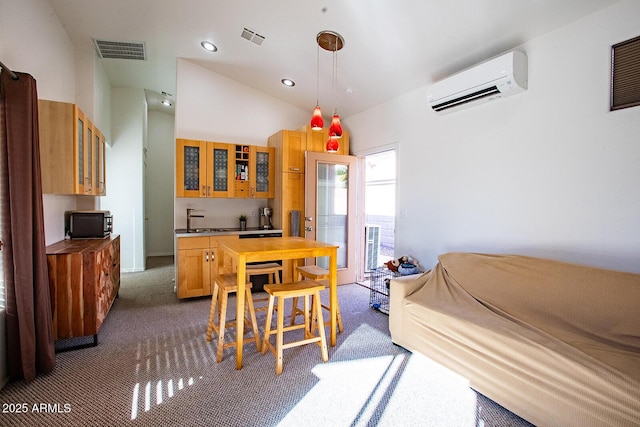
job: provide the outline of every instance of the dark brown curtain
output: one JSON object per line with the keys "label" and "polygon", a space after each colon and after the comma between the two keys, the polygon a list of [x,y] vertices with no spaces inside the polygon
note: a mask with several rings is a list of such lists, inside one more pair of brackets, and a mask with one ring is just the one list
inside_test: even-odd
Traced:
{"label": "dark brown curtain", "polygon": [[18,73],[18,80],[13,80],[6,71],[1,71],[0,76],[0,162],[2,205],[0,211],[2,227],[2,251],[5,276],[8,374],[11,380],[24,379],[28,381],[33,380],[37,374],[51,372],[55,366],[55,351],[52,327],[52,311],[46,255],[40,170],[37,91],[35,79],[28,74]]}

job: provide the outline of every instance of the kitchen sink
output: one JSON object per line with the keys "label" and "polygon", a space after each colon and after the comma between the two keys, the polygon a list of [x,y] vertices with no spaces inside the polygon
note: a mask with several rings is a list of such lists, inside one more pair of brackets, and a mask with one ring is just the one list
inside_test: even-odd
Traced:
{"label": "kitchen sink", "polygon": [[219,232],[225,232],[238,231],[238,229],[236,228],[195,228],[188,231],[191,233],[200,233]]}

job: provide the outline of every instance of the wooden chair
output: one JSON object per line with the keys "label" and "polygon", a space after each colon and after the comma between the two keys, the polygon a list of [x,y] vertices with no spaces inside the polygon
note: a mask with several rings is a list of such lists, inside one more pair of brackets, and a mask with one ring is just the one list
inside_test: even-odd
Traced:
{"label": "wooden chair", "polygon": [[[298,281],[305,279],[321,282],[320,281],[326,282],[329,278],[329,271],[315,265],[308,265],[306,266],[298,266],[296,270],[298,274]],[[290,325],[294,325],[298,315],[304,315],[304,312],[298,308],[298,299],[294,298],[292,302],[292,308]],[[338,303],[337,310],[337,318],[338,330],[341,334],[343,331],[343,325],[341,317],[340,308]],[[329,311],[330,307],[326,305],[321,305],[322,308]],[[330,319],[323,324],[330,325]]]}
{"label": "wooden chair", "polygon": [[[263,355],[268,348],[276,356],[276,374],[280,375],[283,370],[283,350],[289,348],[317,342],[321,349],[322,360],[326,362],[328,358],[326,339],[324,328],[318,328],[319,335],[315,336],[311,329],[311,311],[317,316],[319,322],[323,322],[322,311],[320,304],[320,291],[326,287],[318,282],[307,280],[285,284],[270,284],[263,287],[269,295],[269,300],[262,350]],[[284,299],[289,298],[304,298],[305,323],[284,327]],[[284,332],[295,330],[304,328],[304,339],[284,343]],[[278,299],[276,331],[272,331],[271,326],[274,304],[276,298]],[[275,347],[270,341],[270,336],[276,334],[276,342]],[[312,303],[311,310],[309,308],[309,297],[312,297]]]}
{"label": "wooden chair", "polygon": [[[280,275],[283,269],[281,264],[274,262],[267,262],[269,263],[252,264],[246,265],[246,272],[247,282],[251,282],[251,276],[267,274],[268,276],[268,284],[280,284],[281,282]],[[263,298],[258,298],[254,299],[254,308],[257,302],[258,303],[268,302],[268,296]],[[256,311],[266,311],[266,305],[255,308]]]}
{"label": "wooden chair", "polygon": [[[223,358],[223,348],[236,347],[236,340],[225,342],[224,337],[226,328],[238,326],[236,320],[226,321],[228,297],[230,293],[238,292],[237,277],[235,273],[219,275],[214,276],[214,288],[212,294],[212,299],[206,336],[206,341],[211,342],[213,330],[217,335],[217,362],[221,362]],[[245,286],[245,330],[250,323],[253,330],[253,337],[243,338],[243,344],[247,343],[251,341],[255,341],[257,350],[261,352],[261,346],[254,307],[251,292],[252,285],[249,281]],[[237,334],[246,332],[244,331],[236,331]],[[215,306],[219,301],[219,307]]]}

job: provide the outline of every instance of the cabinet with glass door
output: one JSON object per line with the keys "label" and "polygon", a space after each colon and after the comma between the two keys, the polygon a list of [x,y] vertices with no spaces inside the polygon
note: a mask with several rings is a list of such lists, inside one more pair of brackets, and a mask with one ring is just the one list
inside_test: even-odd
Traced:
{"label": "cabinet with glass door", "polygon": [[[46,100],[38,100],[38,109],[41,171],[43,193],[56,194],[104,195],[105,181],[106,176],[102,176],[102,191],[95,185],[100,178],[96,155],[96,136],[104,142],[104,137],[99,130],[82,111],[75,104]],[[101,160],[104,164],[104,152]]]}
{"label": "cabinet with glass door", "polygon": [[250,165],[250,174],[249,178],[250,184],[250,197],[255,198],[273,198],[275,195],[275,147],[251,146]]}
{"label": "cabinet with glass door", "polygon": [[176,139],[176,193],[177,197],[194,197],[198,198],[217,197],[231,197],[233,190],[233,184],[232,163],[233,159],[232,150],[232,145],[224,143],[180,139]]}

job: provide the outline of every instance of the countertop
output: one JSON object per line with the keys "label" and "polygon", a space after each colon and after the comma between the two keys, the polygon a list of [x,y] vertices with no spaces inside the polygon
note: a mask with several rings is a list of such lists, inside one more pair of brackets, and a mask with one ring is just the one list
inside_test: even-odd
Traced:
{"label": "countertop", "polygon": [[66,239],[52,244],[46,247],[46,255],[56,255],[72,253],[91,252],[95,252],[102,249],[120,236],[118,234],[111,234],[103,238],[87,239]]}
{"label": "countertop", "polygon": [[194,228],[190,233],[185,228],[179,229],[175,229],[175,236],[178,237],[212,236],[231,235],[249,235],[272,234],[282,234],[282,229],[267,229],[256,227],[249,227],[245,230],[240,230],[240,228],[214,227],[208,228]]}

